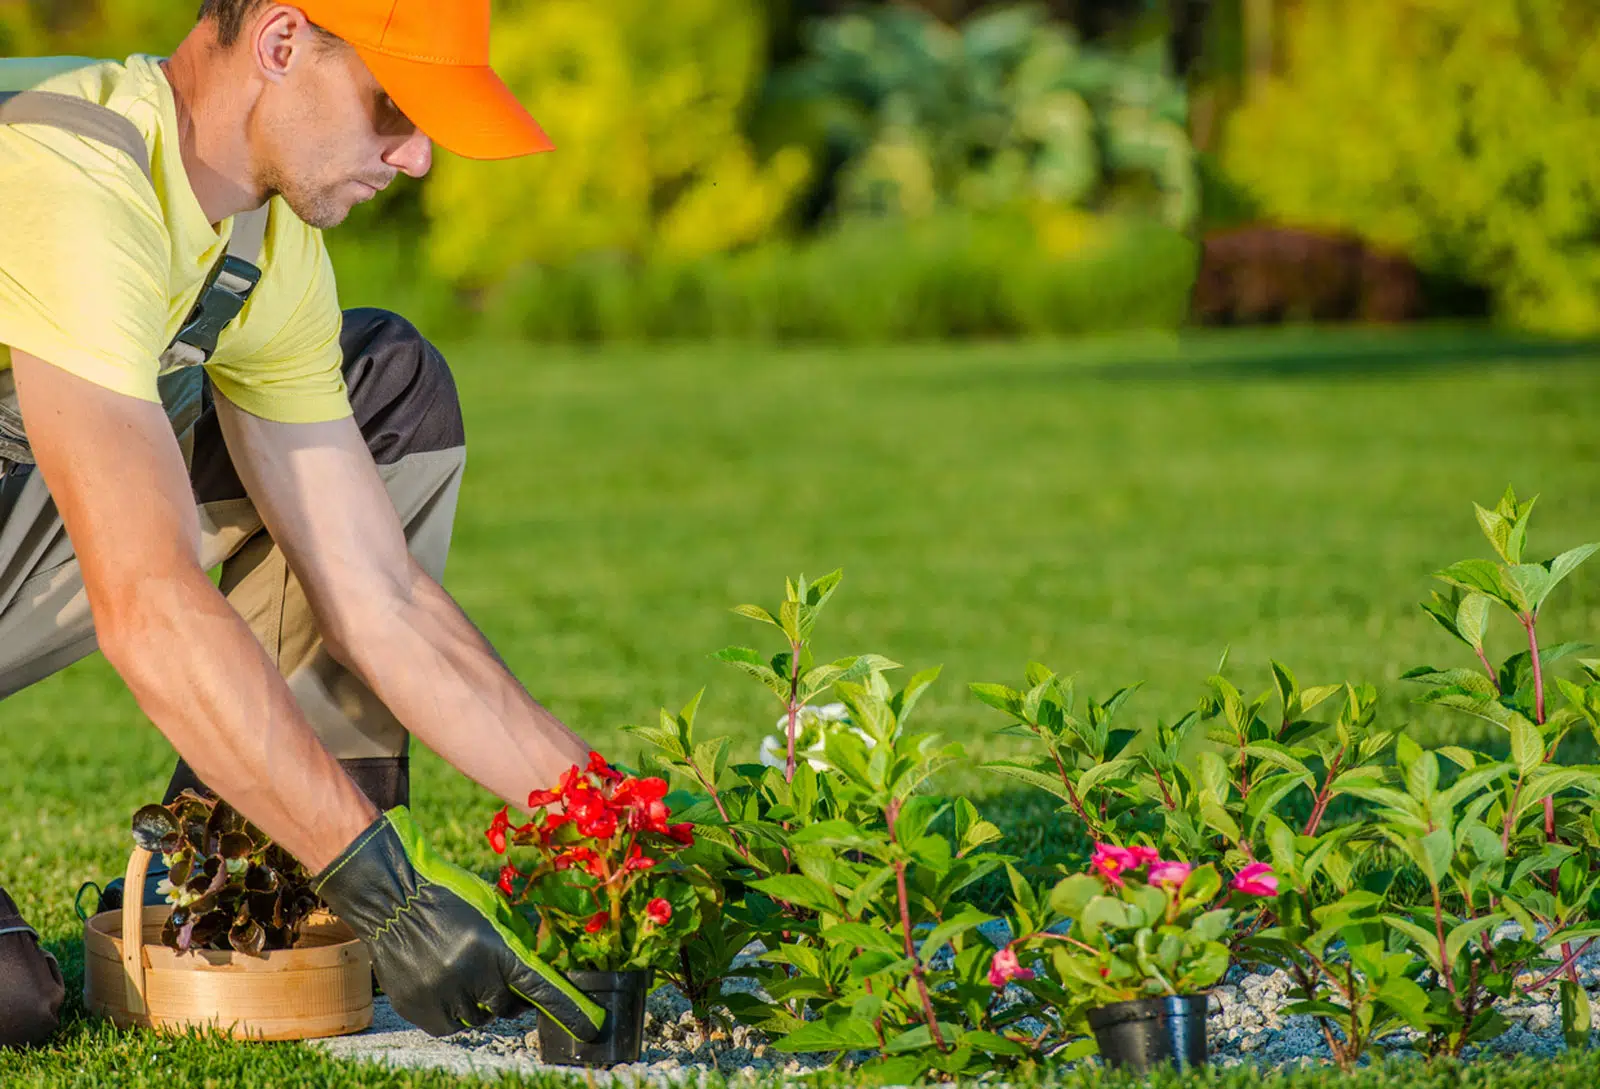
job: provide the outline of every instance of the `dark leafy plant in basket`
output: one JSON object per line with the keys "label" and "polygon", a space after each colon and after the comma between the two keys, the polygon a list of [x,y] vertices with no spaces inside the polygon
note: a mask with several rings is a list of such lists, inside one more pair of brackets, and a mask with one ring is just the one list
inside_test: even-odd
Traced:
{"label": "dark leafy plant in basket", "polygon": [[170,872],[159,888],[174,907],[162,930],[162,942],[175,950],[230,950],[253,956],[293,947],[305,918],[322,905],[309,885],[310,876],[302,865],[224,801],[185,791],[169,805],[147,805],[133,814],[132,833],[137,846],[161,855]]}

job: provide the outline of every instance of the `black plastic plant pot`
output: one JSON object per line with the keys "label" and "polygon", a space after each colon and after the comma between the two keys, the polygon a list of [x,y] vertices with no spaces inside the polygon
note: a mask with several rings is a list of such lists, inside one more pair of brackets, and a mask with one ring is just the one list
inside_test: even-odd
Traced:
{"label": "black plastic plant pot", "polygon": [[542,1059],[546,1064],[601,1067],[637,1062],[642,1052],[644,1017],[651,972],[645,971],[606,972],[572,971],[566,973],[568,979],[606,1014],[599,1037],[589,1042],[578,1041],[557,1023],[541,1012],[537,1019]]}
{"label": "black plastic plant pot", "polygon": [[1101,1055],[1108,1066],[1143,1073],[1163,1064],[1170,1064],[1180,1069],[1205,1065],[1207,1060],[1206,1024],[1208,995],[1200,994],[1129,1001],[1089,1010],[1087,1016]]}

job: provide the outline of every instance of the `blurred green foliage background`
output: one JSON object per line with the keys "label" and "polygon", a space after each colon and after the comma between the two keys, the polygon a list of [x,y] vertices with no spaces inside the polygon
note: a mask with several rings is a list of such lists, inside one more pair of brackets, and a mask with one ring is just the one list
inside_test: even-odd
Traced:
{"label": "blurred green foliage background", "polygon": [[[496,332],[549,340],[705,338],[848,341],[925,337],[1066,334],[1179,325],[1210,233],[1247,223],[1273,227],[1242,250],[1273,247],[1284,231],[1345,238],[1412,263],[1426,283],[1462,286],[1488,316],[1525,329],[1581,335],[1600,327],[1600,117],[1600,6],[1585,0],[1064,0],[1042,3],[800,0],[496,0],[495,63],[556,139],[556,153],[491,165],[443,156],[425,183],[397,186],[332,237],[347,302],[399,305],[443,333]],[[0,0],[0,52],[110,56],[170,50],[193,23],[194,0]]]}

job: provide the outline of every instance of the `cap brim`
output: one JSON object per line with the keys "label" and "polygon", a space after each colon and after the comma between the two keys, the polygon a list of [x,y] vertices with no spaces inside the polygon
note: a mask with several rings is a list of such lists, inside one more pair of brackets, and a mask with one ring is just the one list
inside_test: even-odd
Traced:
{"label": "cap brim", "polygon": [[470,159],[507,159],[553,150],[555,145],[491,67],[441,65],[400,58],[355,46],[375,78],[406,116],[437,144],[454,153]]}

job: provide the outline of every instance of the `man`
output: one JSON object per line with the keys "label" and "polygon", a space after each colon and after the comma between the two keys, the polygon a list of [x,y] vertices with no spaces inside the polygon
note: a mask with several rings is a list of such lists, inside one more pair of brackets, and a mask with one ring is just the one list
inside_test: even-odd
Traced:
{"label": "man", "polygon": [[[379,981],[401,1014],[437,1035],[537,1004],[583,1040],[596,1036],[603,1013],[528,951],[532,936],[485,882],[434,857],[407,812],[407,732],[514,806],[587,755],[588,746],[530,698],[439,584],[465,455],[460,409],[446,364],[407,322],[384,312],[340,312],[321,234],[402,174],[420,178],[431,168],[432,140],[465,156],[502,159],[550,149],[545,135],[488,67],[489,0],[205,0],[198,25],[166,62],[136,55],[124,64],[65,59],[0,61],[0,91],[27,91],[0,105],[0,630],[0,697],[100,648],[181,757],[171,790],[202,783],[227,799],[316,873],[317,891],[369,943]],[[33,1043],[53,1031],[61,996],[60,971],[0,894],[0,1044]],[[257,265],[233,256],[253,209],[268,207]],[[206,574],[222,563],[220,589]]]}

